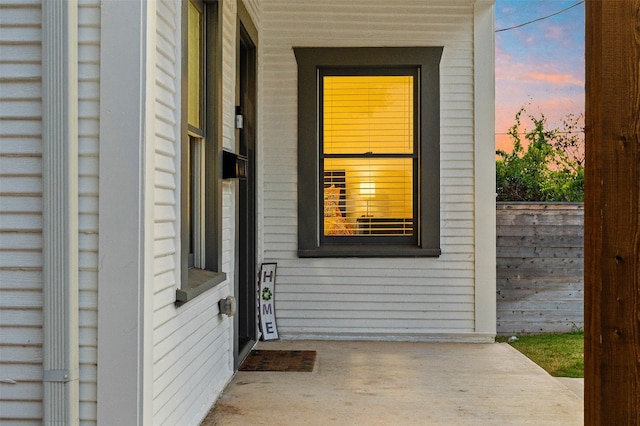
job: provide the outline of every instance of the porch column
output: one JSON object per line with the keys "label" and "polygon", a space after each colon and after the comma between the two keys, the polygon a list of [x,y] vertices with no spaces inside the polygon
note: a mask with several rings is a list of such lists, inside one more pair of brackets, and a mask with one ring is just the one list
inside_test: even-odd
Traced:
{"label": "porch column", "polygon": [[153,170],[153,130],[147,127],[153,122],[153,66],[149,65],[150,57],[154,59],[155,2],[106,0],[101,3],[100,107],[99,210],[98,335],[97,398],[97,413],[98,425],[133,425],[152,424],[153,379],[152,375],[153,325]]}
{"label": "porch column", "polygon": [[586,93],[585,242],[585,424],[640,425],[640,25],[640,0],[609,1],[586,0]]}
{"label": "porch column", "polygon": [[492,336],[496,334],[496,201],[495,178],[495,105],[494,14],[494,0],[477,0],[474,9],[474,83],[475,171],[475,222],[474,226],[475,244],[475,332]]}

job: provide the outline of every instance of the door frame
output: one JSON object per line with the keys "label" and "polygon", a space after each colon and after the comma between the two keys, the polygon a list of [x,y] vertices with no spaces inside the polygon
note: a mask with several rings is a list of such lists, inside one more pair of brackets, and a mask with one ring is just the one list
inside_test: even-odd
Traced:
{"label": "door frame", "polygon": [[243,116],[243,129],[236,128],[236,153],[247,157],[247,178],[238,182],[237,186],[236,209],[236,224],[235,295],[237,302],[237,312],[234,318],[234,368],[237,369],[257,341],[258,335],[256,250],[256,166],[255,155],[256,151],[257,85],[257,56],[258,32],[242,2],[238,2],[238,10],[236,48],[236,113]]}

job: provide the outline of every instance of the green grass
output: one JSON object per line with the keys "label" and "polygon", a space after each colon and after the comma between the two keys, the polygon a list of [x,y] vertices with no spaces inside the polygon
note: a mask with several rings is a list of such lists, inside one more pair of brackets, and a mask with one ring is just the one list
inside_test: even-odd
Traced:
{"label": "green grass", "polygon": [[[559,334],[549,334],[526,336],[518,336],[518,340],[509,344],[533,361],[553,376],[558,377],[584,378],[584,333],[577,333]],[[507,342],[508,337],[497,337],[496,342]]]}

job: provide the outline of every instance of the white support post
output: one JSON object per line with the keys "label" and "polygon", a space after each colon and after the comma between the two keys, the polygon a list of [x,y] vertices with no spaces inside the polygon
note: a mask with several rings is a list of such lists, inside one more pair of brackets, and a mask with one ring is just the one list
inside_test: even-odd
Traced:
{"label": "white support post", "polygon": [[474,12],[474,77],[475,155],[475,322],[475,332],[495,336],[496,328],[496,244],[495,139],[495,51],[494,47],[495,7],[495,0],[476,0]]}
{"label": "white support post", "polygon": [[71,425],[79,423],[78,288],[78,123],[77,20],[77,4],[75,0],[61,1],[46,1],[42,3],[43,131],[43,276],[43,335],[43,424],[48,425]]}
{"label": "white support post", "polygon": [[100,108],[100,135],[99,228],[98,317],[97,416],[98,424],[111,425],[140,425],[153,423],[153,379],[152,375],[153,325],[153,231],[153,131],[149,127],[153,117],[152,105],[155,100],[150,89],[155,83],[153,67],[148,64],[155,58],[155,47],[149,39],[154,31],[155,1],[102,1],[101,6]]}

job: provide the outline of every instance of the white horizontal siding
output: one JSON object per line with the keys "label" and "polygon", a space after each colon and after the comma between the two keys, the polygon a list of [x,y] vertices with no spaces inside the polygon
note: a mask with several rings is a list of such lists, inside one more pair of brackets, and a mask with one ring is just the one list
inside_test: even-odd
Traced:
{"label": "white horizontal siding", "polygon": [[[163,231],[154,235],[154,340],[154,359],[166,359],[175,354],[178,359],[181,355],[180,339],[173,340],[171,334],[165,331],[167,325],[175,322],[176,314],[174,305],[176,288],[179,284],[179,235],[180,225],[178,221],[179,203],[178,183],[180,138],[179,117],[180,94],[177,85],[179,76],[180,62],[178,58],[180,39],[180,6],[179,2],[161,1],[156,4],[156,38],[155,55],[156,65],[152,74],[155,78],[154,157],[154,229]],[[171,385],[179,374],[170,370],[172,366],[162,369],[154,361],[154,422],[159,424],[163,421],[158,407],[170,407],[174,411],[177,407],[171,403],[177,387]]]}
{"label": "white horizontal siding", "polygon": [[[212,293],[195,300],[186,305],[177,317],[164,322],[156,328],[154,335],[163,337],[154,343],[154,424],[194,424],[201,420],[231,377],[232,372],[230,362],[232,342],[228,327],[228,320],[223,319],[212,306],[221,298],[227,295],[225,287],[220,287]],[[175,300],[175,290],[172,295]]]}
{"label": "white horizontal siding", "polygon": [[[230,283],[232,279],[181,307],[175,308],[175,293],[180,284],[180,156],[181,136],[180,132],[181,102],[181,0],[161,0],[156,3],[155,89],[154,144],[154,260],[153,403],[153,424],[196,424],[201,421],[233,375],[233,336],[230,329],[232,321],[218,314],[216,301],[233,293]],[[224,69],[222,90],[223,102],[223,145],[230,150],[236,146],[234,133],[236,5],[232,2],[223,2],[220,12],[223,28]],[[223,227],[222,270],[232,277],[235,220],[233,215],[235,202],[234,185],[223,184]]]}
{"label": "white horizontal siding", "polygon": [[[38,2],[30,2],[24,7],[18,4],[3,7],[0,17],[0,52],[2,67],[0,110],[0,212],[0,274],[2,344],[0,378],[18,381],[15,385],[1,384],[0,393],[5,401],[0,409],[2,419],[38,421],[42,414],[42,281],[42,242],[41,109],[41,72],[40,39],[41,11]],[[79,260],[79,311],[80,396],[80,419],[83,424],[95,423],[96,397],[97,269],[97,183],[98,59],[99,0],[80,0],[79,5],[79,119]]]}
{"label": "white horizontal siding", "polygon": [[78,127],[78,173],[78,189],[79,227],[78,231],[79,259],[79,350],[80,372],[80,423],[85,424],[95,424],[97,420],[97,374],[98,286],[98,214],[99,198],[97,189],[99,176],[99,110],[100,58],[99,54],[100,38],[100,0],[79,0],[78,5]]}
{"label": "white horizontal siding", "polygon": [[42,150],[41,19],[40,4],[23,1],[6,5],[0,13],[0,97],[0,366],[0,422],[22,422],[41,423],[42,419],[42,306],[43,302],[42,287]]}
{"label": "white horizontal siding", "polygon": [[[265,261],[278,262],[276,302],[279,331],[284,336],[386,336],[390,338],[441,335],[466,335],[474,332],[474,223],[473,2],[443,0],[390,2],[382,0],[329,1],[297,0],[275,0],[264,3],[262,29],[262,135],[264,146],[263,200]],[[295,46],[445,46],[441,64],[441,239],[442,257],[435,259],[301,259],[297,257],[297,68],[292,48]]]}

